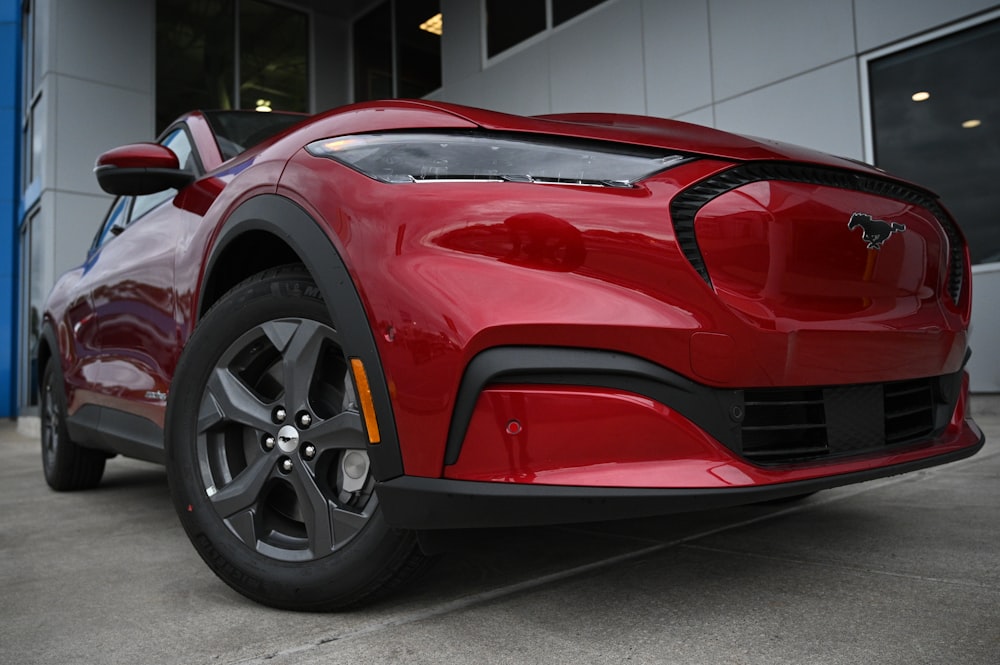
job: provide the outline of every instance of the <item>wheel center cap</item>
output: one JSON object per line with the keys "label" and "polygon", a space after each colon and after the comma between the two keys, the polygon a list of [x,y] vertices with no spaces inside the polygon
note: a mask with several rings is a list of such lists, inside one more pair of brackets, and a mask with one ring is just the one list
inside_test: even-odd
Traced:
{"label": "wheel center cap", "polygon": [[280,450],[289,454],[294,452],[298,449],[299,443],[299,434],[297,429],[291,425],[285,425],[278,431],[277,438],[277,443]]}

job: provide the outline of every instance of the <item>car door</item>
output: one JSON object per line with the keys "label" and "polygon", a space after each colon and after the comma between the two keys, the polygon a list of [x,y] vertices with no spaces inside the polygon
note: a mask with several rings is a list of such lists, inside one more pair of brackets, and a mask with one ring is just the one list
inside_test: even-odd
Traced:
{"label": "car door", "polygon": [[[114,236],[105,239],[91,258],[91,298],[97,321],[96,347],[101,358],[98,373],[102,404],[105,408],[142,417],[162,427],[165,402],[173,370],[180,352],[176,315],[176,294],[174,286],[174,261],[181,234],[190,227],[185,217],[192,214],[173,205],[177,190],[170,190],[133,198],[126,225],[106,231]],[[169,132],[161,142],[177,154],[180,164],[196,173],[201,170],[187,130],[181,125]]]}

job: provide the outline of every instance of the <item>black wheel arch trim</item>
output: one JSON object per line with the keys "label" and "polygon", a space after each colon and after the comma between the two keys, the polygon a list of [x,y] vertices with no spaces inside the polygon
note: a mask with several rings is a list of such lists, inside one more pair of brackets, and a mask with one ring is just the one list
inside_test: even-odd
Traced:
{"label": "black wheel arch trim", "polygon": [[276,194],[262,194],[243,203],[227,218],[211,249],[199,294],[199,307],[205,295],[204,291],[216,262],[228,245],[246,232],[265,231],[280,238],[296,253],[317,284],[334,324],[345,343],[345,355],[361,359],[367,373],[378,420],[381,442],[367,447],[374,476],[379,481],[403,474],[402,460],[388,387],[367,315],[357,288],[339,252],[316,220],[295,202]]}
{"label": "black wheel arch trim", "polygon": [[557,486],[466,481],[406,476],[379,483],[376,488],[386,521],[391,527],[421,530],[545,525],[644,517],[709,509],[716,509],[792,497],[832,488],[906,473],[970,457],[980,450],[985,442],[980,431],[978,442],[964,449],[905,463],[801,481],[762,486],[713,489],[690,488],[676,489]]}

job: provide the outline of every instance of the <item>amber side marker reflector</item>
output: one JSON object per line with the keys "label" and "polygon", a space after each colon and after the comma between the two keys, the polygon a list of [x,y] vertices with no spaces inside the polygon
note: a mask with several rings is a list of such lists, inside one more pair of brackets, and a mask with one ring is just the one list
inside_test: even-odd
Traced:
{"label": "amber side marker reflector", "polygon": [[360,400],[362,412],[364,417],[368,438],[370,444],[380,444],[380,434],[378,426],[370,387],[366,371],[361,360],[357,358],[351,358],[351,366]]}

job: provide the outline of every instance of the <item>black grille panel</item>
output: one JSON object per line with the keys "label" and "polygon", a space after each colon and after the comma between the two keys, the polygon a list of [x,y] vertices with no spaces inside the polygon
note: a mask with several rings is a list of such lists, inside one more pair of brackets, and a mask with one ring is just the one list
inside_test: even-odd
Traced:
{"label": "black grille panel", "polygon": [[712,283],[695,236],[695,218],[699,210],[710,201],[724,193],[750,183],[768,180],[776,180],[820,185],[872,194],[920,206],[931,212],[943,229],[948,239],[950,255],[947,290],[953,301],[957,304],[962,293],[965,270],[964,242],[955,224],[930,192],[889,180],[868,175],[835,169],[790,163],[770,162],[754,162],[741,165],[707,178],[682,192],[671,201],[670,212],[678,244],[690,264],[708,284]]}
{"label": "black grille panel", "polygon": [[899,442],[926,435],[934,429],[934,408],[935,400],[933,388],[924,380],[887,384],[885,391],[885,406],[886,438],[889,443]]}
{"label": "black grille panel", "polygon": [[749,389],[744,391],[744,416],[741,429],[743,455],[752,461],[765,464],[814,460],[829,457],[860,454],[896,444],[910,442],[929,436],[946,423],[936,421],[937,416],[951,412],[942,408],[938,377],[902,382],[819,388],[787,389]]}

